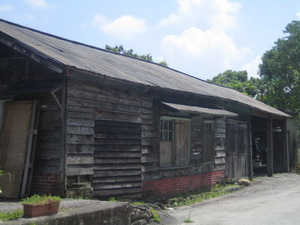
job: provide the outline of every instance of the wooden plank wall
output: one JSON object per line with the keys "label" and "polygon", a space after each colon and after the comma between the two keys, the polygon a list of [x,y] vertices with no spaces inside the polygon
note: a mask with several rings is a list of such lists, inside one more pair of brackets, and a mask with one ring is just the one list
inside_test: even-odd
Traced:
{"label": "wooden plank wall", "polygon": [[148,98],[144,97],[142,100],[142,180],[145,181],[152,180],[160,178],[159,169],[160,171],[159,138],[159,128],[160,114],[159,107],[155,104],[153,104],[152,98]]}
{"label": "wooden plank wall", "polygon": [[223,118],[219,118],[215,120],[215,168],[220,169],[225,169],[226,155],[226,120]]}
{"label": "wooden plank wall", "polygon": [[75,182],[73,178],[79,176],[76,182],[80,182],[80,178],[88,176],[92,177],[92,184],[94,196],[99,197],[107,197],[114,196],[122,198],[141,196],[141,149],[142,109],[143,101],[140,96],[103,85],[92,86],[80,83],[71,80],[68,84],[67,111],[67,175],[70,182]]}
{"label": "wooden plank wall", "polygon": [[37,96],[40,101],[40,114],[38,130],[37,135],[37,139],[32,181],[31,188],[31,194],[49,194],[51,193],[55,195],[59,193],[59,184],[58,177],[61,172],[60,168],[62,136],[61,110],[54,99],[50,94],[48,94],[41,96]]}
{"label": "wooden plank wall", "polygon": [[40,116],[37,140],[35,160],[34,171],[35,174],[59,174],[61,143],[61,135],[62,137],[61,128],[61,111],[59,107],[51,95],[50,94],[42,97],[41,102]]}

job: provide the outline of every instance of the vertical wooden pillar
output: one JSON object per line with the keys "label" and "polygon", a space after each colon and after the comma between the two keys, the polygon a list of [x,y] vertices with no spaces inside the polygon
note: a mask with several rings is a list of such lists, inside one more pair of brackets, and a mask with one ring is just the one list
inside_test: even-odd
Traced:
{"label": "vertical wooden pillar", "polygon": [[267,134],[267,175],[269,176],[273,176],[273,124],[272,117],[271,115],[268,119]]}
{"label": "vertical wooden pillar", "polygon": [[66,174],[65,176],[66,170],[66,144],[66,114],[67,108],[66,110],[67,100],[67,87],[68,83],[67,81],[67,77],[66,77],[62,88],[62,92],[61,107],[62,105],[61,112],[61,128],[62,130],[61,145],[60,160],[59,189],[60,196],[65,196],[66,186],[67,185],[66,178]]}
{"label": "vertical wooden pillar", "polygon": [[252,154],[252,131],[251,133],[252,128],[251,124],[251,120],[249,120],[248,123],[248,136],[247,134],[248,140],[247,139],[248,143],[248,175],[250,180],[254,179],[253,178],[253,171]]}
{"label": "vertical wooden pillar", "polygon": [[285,118],[282,122],[282,131],[283,145],[283,149],[284,165],[284,172],[289,172],[289,152],[288,143],[288,139],[287,134],[288,136],[287,129],[287,121]]}

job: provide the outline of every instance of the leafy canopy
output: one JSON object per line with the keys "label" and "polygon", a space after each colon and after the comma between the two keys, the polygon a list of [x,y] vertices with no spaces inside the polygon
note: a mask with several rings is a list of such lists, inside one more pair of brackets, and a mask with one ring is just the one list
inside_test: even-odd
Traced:
{"label": "leafy canopy", "polygon": [[[154,62],[152,57],[153,56],[149,53],[145,55],[140,55],[136,53],[131,49],[126,51],[122,45],[117,45],[114,47],[109,46],[111,45],[106,45],[105,48],[107,50],[115,52],[129,56],[140,59],[151,62]],[[168,67],[168,65],[166,61],[158,61],[160,62],[155,62],[156,63],[166,67]]]}
{"label": "leafy canopy", "polygon": [[286,36],[277,40],[274,47],[263,55],[262,62],[259,67],[259,73],[265,86],[265,102],[275,107],[291,110],[300,113],[300,21],[293,21],[289,24],[288,24],[283,32]]}
{"label": "leafy canopy", "polygon": [[230,87],[242,93],[252,97],[256,97],[260,96],[260,89],[262,84],[261,83],[260,79],[256,78],[252,78],[252,76],[249,80],[248,77],[247,71],[236,71],[228,70],[224,72],[219,74],[212,79],[207,81],[224,86]]}

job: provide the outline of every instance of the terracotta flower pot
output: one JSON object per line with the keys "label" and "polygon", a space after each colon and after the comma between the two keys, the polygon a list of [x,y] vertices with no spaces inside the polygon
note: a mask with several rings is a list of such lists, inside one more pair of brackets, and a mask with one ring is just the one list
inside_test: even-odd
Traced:
{"label": "terracotta flower pot", "polygon": [[47,204],[43,205],[37,204],[24,204],[23,202],[24,213],[24,217],[38,217],[42,216],[55,214],[58,213],[59,206],[59,202],[58,204]]}

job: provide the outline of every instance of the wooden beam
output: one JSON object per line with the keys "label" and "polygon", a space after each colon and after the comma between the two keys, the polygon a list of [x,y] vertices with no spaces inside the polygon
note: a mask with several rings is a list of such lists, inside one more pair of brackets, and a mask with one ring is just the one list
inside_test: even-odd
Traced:
{"label": "wooden beam", "polygon": [[283,144],[283,148],[284,164],[284,172],[289,172],[289,155],[288,140],[287,125],[287,121],[285,118],[282,122],[282,130]]}
{"label": "wooden beam", "polygon": [[267,137],[267,175],[269,176],[273,176],[273,128],[272,130],[273,124],[273,120],[271,115],[268,119]]}
{"label": "wooden beam", "polygon": [[67,79],[65,79],[65,81],[62,87],[61,113],[61,121],[62,135],[61,140],[60,159],[60,164],[59,183],[59,192],[61,196],[65,196],[65,192],[67,183],[66,173],[66,157],[67,153],[66,146],[66,114],[67,108],[66,110],[67,94]]}
{"label": "wooden beam", "polygon": [[248,121],[248,136],[247,134],[248,140],[247,139],[248,143],[248,147],[249,145],[248,154],[248,169],[249,175],[248,175],[250,180],[254,179],[253,178],[253,171],[252,154],[252,142],[251,123],[252,122]]}

